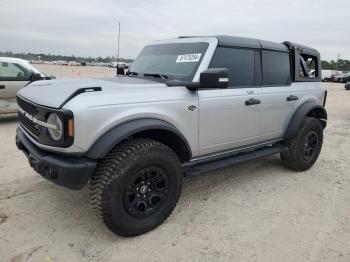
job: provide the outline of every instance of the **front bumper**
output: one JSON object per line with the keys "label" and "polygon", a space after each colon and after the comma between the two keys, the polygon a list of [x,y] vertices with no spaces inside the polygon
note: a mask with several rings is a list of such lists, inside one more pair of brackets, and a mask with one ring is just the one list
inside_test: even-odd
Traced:
{"label": "front bumper", "polygon": [[73,157],[60,155],[45,151],[40,149],[31,142],[24,134],[19,126],[16,131],[16,144],[19,150],[23,151],[29,161],[30,166],[43,177],[59,185],[72,189],[81,189],[86,185],[97,165],[98,161],[82,157]]}

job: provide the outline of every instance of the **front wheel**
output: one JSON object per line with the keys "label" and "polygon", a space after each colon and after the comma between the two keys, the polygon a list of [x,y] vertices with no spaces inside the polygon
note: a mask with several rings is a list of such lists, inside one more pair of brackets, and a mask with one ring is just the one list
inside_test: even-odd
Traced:
{"label": "front wheel", "polygon": [[91,198],[93,207],[102,218],[107,227],[115,233],[122,236],[135,236],[151,230],[161,224],[170,214],[174,208],[178,200],[181,190],[183,174],[181,170],[181,165],[178,157],[170,148],[158,142],[148,139],[132,139],[124,142],[117,146],[103,159],[99,162],[96,170],[91,179]]}
{"label": "front wheel", "polygon": [[281,159],[283,164],[287,167],[294,170],[299,171],[303,171],[311,168],[316,161],[320,153],[322,147],[323,139],[323,128],[319,120],[315,118],[311,117],[306,117],[303,122],[298,133],[295,138],[289,140],[284,142],[288,146],[289,150],[285,152],[281,153]]}

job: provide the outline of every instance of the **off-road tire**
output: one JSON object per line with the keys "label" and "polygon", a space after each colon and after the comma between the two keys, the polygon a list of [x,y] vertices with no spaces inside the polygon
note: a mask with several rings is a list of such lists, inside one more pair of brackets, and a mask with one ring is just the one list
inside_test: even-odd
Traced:
{"label": "off-road tire", "polygon": [[[180,161],[176,154],[167,146],[158,142],[149,139],[135,138],[123,142],[110,151],[106,157],[99,161],[96,170],[92,176],[90,189],[91,195],[91,201],[93,208],[109,229],[118,235],[127,237],[140,235],[153,229],[162,223],[171,213],[176,205],[181,192],[183,174]],[[160,173],[167,178],[168,192],[154,212],[145,217],[136,217],[130,213],[131,209],[125,203],[125,193],[130,184],[130,180],[141,170],[147,169],[152,166],[164,171]],[[147,172],[146,176],[151,176]]]}
{"label": "off-road tire", "polygon": [[[322,147],[323,139],[323,128],[319,120],[315,118],[311,117],[306,117],[301,124],[300,129],[296,136],[292,139],[282,142],[288,146],[289,150],[280,154],[282,162],[285,166],[293,170],[298,171],[303,171],[311,168],[317,159],[320,153]],[[303,152],[304,148],[307,138],[311,134],[316,135],[318,140],[312,156],[308,159],[305,159]]]}

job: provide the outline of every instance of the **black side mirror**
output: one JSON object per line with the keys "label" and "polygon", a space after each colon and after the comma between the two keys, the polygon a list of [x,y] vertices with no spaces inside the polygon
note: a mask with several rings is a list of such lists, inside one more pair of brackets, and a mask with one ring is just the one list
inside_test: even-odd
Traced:
{"label": "black side mirror", "polygon": [[228,87],[229,81],[229,72],[227,68],[213,68],[203,71],[200,75],[200,88],[206,89],[215,88],[223,89]]}
{"label": "black side mirror", "polygon": [[30,77],[30,82],[32,82],[37,81],[42,79],[42,77],[39,73],[35,73],[33,72]]}

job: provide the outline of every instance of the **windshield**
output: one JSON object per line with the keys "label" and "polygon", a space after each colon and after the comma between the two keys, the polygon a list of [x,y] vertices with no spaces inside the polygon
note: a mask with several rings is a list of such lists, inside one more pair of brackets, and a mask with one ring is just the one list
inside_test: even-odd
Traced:
{"label": "windshield", "polygon": [[208,47],[209,43],[200,42],[196,43],[185,43],[163,44],[146,46],[132,64],[129,71],[139,74],[137,75],[144,74],[154,76],[154,74],[165,76],[168,79],[178,79],[182,81],[192,81],[198,67]]}

